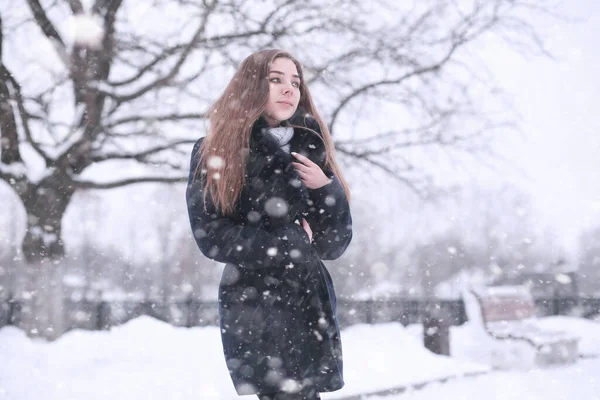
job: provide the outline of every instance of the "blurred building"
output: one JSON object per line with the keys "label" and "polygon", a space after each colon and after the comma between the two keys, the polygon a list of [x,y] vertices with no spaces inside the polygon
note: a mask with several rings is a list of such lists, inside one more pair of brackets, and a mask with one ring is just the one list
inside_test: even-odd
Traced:
{"label": "blurred building", "polygon": [[529,287],[534,298],[565,297],[579,296],[579,278],[576,271],[568,272],[526,272],[513,276],[500,276],[492,282],[492,286],[515,285],[524,285]]}

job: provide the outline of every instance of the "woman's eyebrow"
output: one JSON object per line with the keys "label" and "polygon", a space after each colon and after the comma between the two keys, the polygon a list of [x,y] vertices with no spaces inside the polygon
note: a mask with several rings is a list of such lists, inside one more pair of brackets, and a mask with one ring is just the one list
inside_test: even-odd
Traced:
{"label": "woman's eyebrow", "polygon": [[[272,70],[268,72],[270,73],[274,73],[282,75],[286,75],[283,72],[275,70]],[[296,78],[300,79],[300,76],[296,74],[294,74],[293,77]]]}

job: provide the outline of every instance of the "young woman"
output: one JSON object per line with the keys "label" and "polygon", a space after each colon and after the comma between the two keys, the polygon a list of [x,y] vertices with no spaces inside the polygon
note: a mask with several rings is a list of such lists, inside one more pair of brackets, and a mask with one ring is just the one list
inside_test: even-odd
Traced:
{"label": "young woman", "polygon": [[298,61],[287,52],[269,49],[254,53],[244,60],[221,96],[211,109],[208,135],[198,140],[193,149],[186,197],[192,230],[198,246],[204,255],[225,265],[219,288],[219,308],[222,343],[228,369],[238,395],[257,394],[261,400],[319,399],[319,393],[340,389],[343,385],[342,356],[339,329],[336,316],[336,299],[331,278],[321,260],[334,260],[342,255],[352,239],[352,221],[348,202],[349,189],[336,162],[331,136],[315,108]]}

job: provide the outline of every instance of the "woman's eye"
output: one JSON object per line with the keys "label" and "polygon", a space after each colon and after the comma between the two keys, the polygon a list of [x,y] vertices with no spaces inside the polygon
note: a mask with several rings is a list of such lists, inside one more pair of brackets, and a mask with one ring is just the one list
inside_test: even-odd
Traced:
{"label": "woman's eye", "polygon": [[300,86],[300,83],[298,82],[293,82],[292,85],[297,88],[301,87]]}
{"label": "woman's eye", "polygon": [[279,83],[280,81],[280,79],[276,77],[275,78],[271,78],[271,79],[270,81],[275,83]]}

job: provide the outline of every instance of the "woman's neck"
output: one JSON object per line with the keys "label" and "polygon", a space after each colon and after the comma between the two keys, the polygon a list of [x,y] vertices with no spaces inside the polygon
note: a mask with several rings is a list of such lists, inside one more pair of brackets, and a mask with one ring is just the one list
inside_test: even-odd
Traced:
{"label": "woman's neck", "polygon": [[266,114],[263,116],[269,127],[278,127],[280,126],[282,121],[279,121],[272,118]]}

